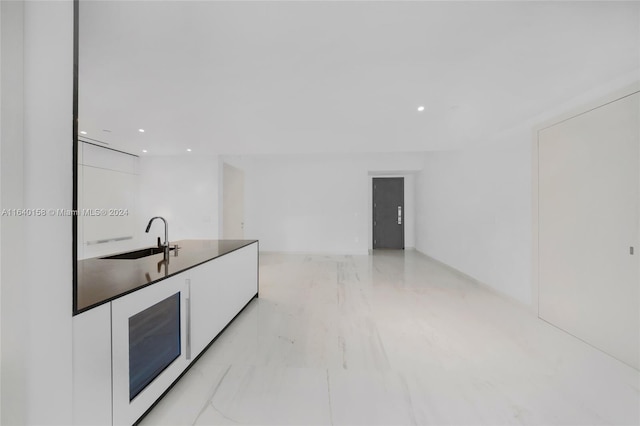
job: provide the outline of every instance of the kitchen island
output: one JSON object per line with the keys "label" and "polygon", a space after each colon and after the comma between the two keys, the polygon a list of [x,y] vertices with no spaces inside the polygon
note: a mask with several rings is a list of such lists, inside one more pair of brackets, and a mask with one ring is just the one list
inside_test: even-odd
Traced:
{"label": "kitchen island", "polygon": [[104,256],[77,261],[77,288],[75,298],[75,314],[82,312],[179,273],[257,242],[256,240],[180,240],[173,243],[180,247],[170,252],[169,262],[164,262],[162,253],[135,259],[105,259]]}
{"label": "kitchen island", "polygon": [[181,377],[240,313],[258,296],[258,240],[180,240],[167,259],[162,251],[136,259],[94,258],[78,261],[78,281],[73,326],[74,424],[129,425],[136,423]]}

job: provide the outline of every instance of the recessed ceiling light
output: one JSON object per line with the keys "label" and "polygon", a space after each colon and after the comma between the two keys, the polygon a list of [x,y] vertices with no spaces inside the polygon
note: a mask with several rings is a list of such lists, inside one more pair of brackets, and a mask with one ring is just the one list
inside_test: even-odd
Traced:
{"label": "recessed ceiling light", "polygon": [[193,149],[187,148],[187,152],[191,152],[192,150]]}
{"label": "recessed ceiling light", "polygon": [[424,109],[424,106],[420,106],[416,109],[420,112],[424,111],[425,107]]}
{"label": "recessed ceiling light", "polygon": [[143,153],[147,153],[148,151],[145,149],[142,150]]}
{"label": "recessed ceiling light", "polygon": [[80,131],[80,134],[86,135],[88,133],[85,131]]}
{"label": "recessed ceiling light", "polygon": [[139,129],[137,130],[141,133],[144,133],[146,131],[143,129]]}

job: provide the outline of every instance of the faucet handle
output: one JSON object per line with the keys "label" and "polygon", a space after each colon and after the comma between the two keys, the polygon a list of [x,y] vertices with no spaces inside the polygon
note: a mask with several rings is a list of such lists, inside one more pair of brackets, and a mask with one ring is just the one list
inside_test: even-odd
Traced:
{"label": "faucet handle", "polygon": [[160,247],[158,248],[162,247],[161,241],[160,237],[157,237],[157,247]]}

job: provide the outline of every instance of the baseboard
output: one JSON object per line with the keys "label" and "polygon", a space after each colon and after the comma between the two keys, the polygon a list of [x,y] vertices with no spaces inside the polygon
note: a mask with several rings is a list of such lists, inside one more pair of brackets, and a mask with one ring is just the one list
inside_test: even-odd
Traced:
{"label": "baseboard", "polygon": [[534,304],[527,304],[507,294],[506,294],[468,274],[444,262],[425,253],[418,249],[415,250],[415,251],[443,267],[449,270],[455,274],[471,281],[478,286],[503,299],[516,304],[524,309],[537,318],[538,316],[537,311],[533,305]]}

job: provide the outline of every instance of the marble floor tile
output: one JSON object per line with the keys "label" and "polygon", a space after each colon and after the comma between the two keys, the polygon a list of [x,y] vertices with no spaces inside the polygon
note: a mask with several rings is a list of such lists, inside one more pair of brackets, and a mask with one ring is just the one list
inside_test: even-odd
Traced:
{"label": "marble floor tile", "polygon": [[195,420],[195,425],[226,424],[236,424],[293,425],[323,425],[331,423],[330,405],[326,370],[305,368],[273,367],[247,365],[243,366],[231,366],[204,409]]}
{"label": "marble floor tile", "polygon": [[329,390],[333,425],[413,425],[417,424],[410,394],[406,382],[402,376],[392,371],[356,370],[341,369],[328,371],[329,381]]}
{"label": "marble floor tile", "polygon": [[539,319],[526,308],[480,286],[468,278],[414,251],[378,251],[368,256],[341,256],[262,254],[260,258],[260,298],[251,303],[161,401],[140,423],[144,425],[208,425],[227,424],[302,425],[320,424],[351,425],[489,425],[502,424],[545,425],[640,425],[640,376],[639,372]]}

